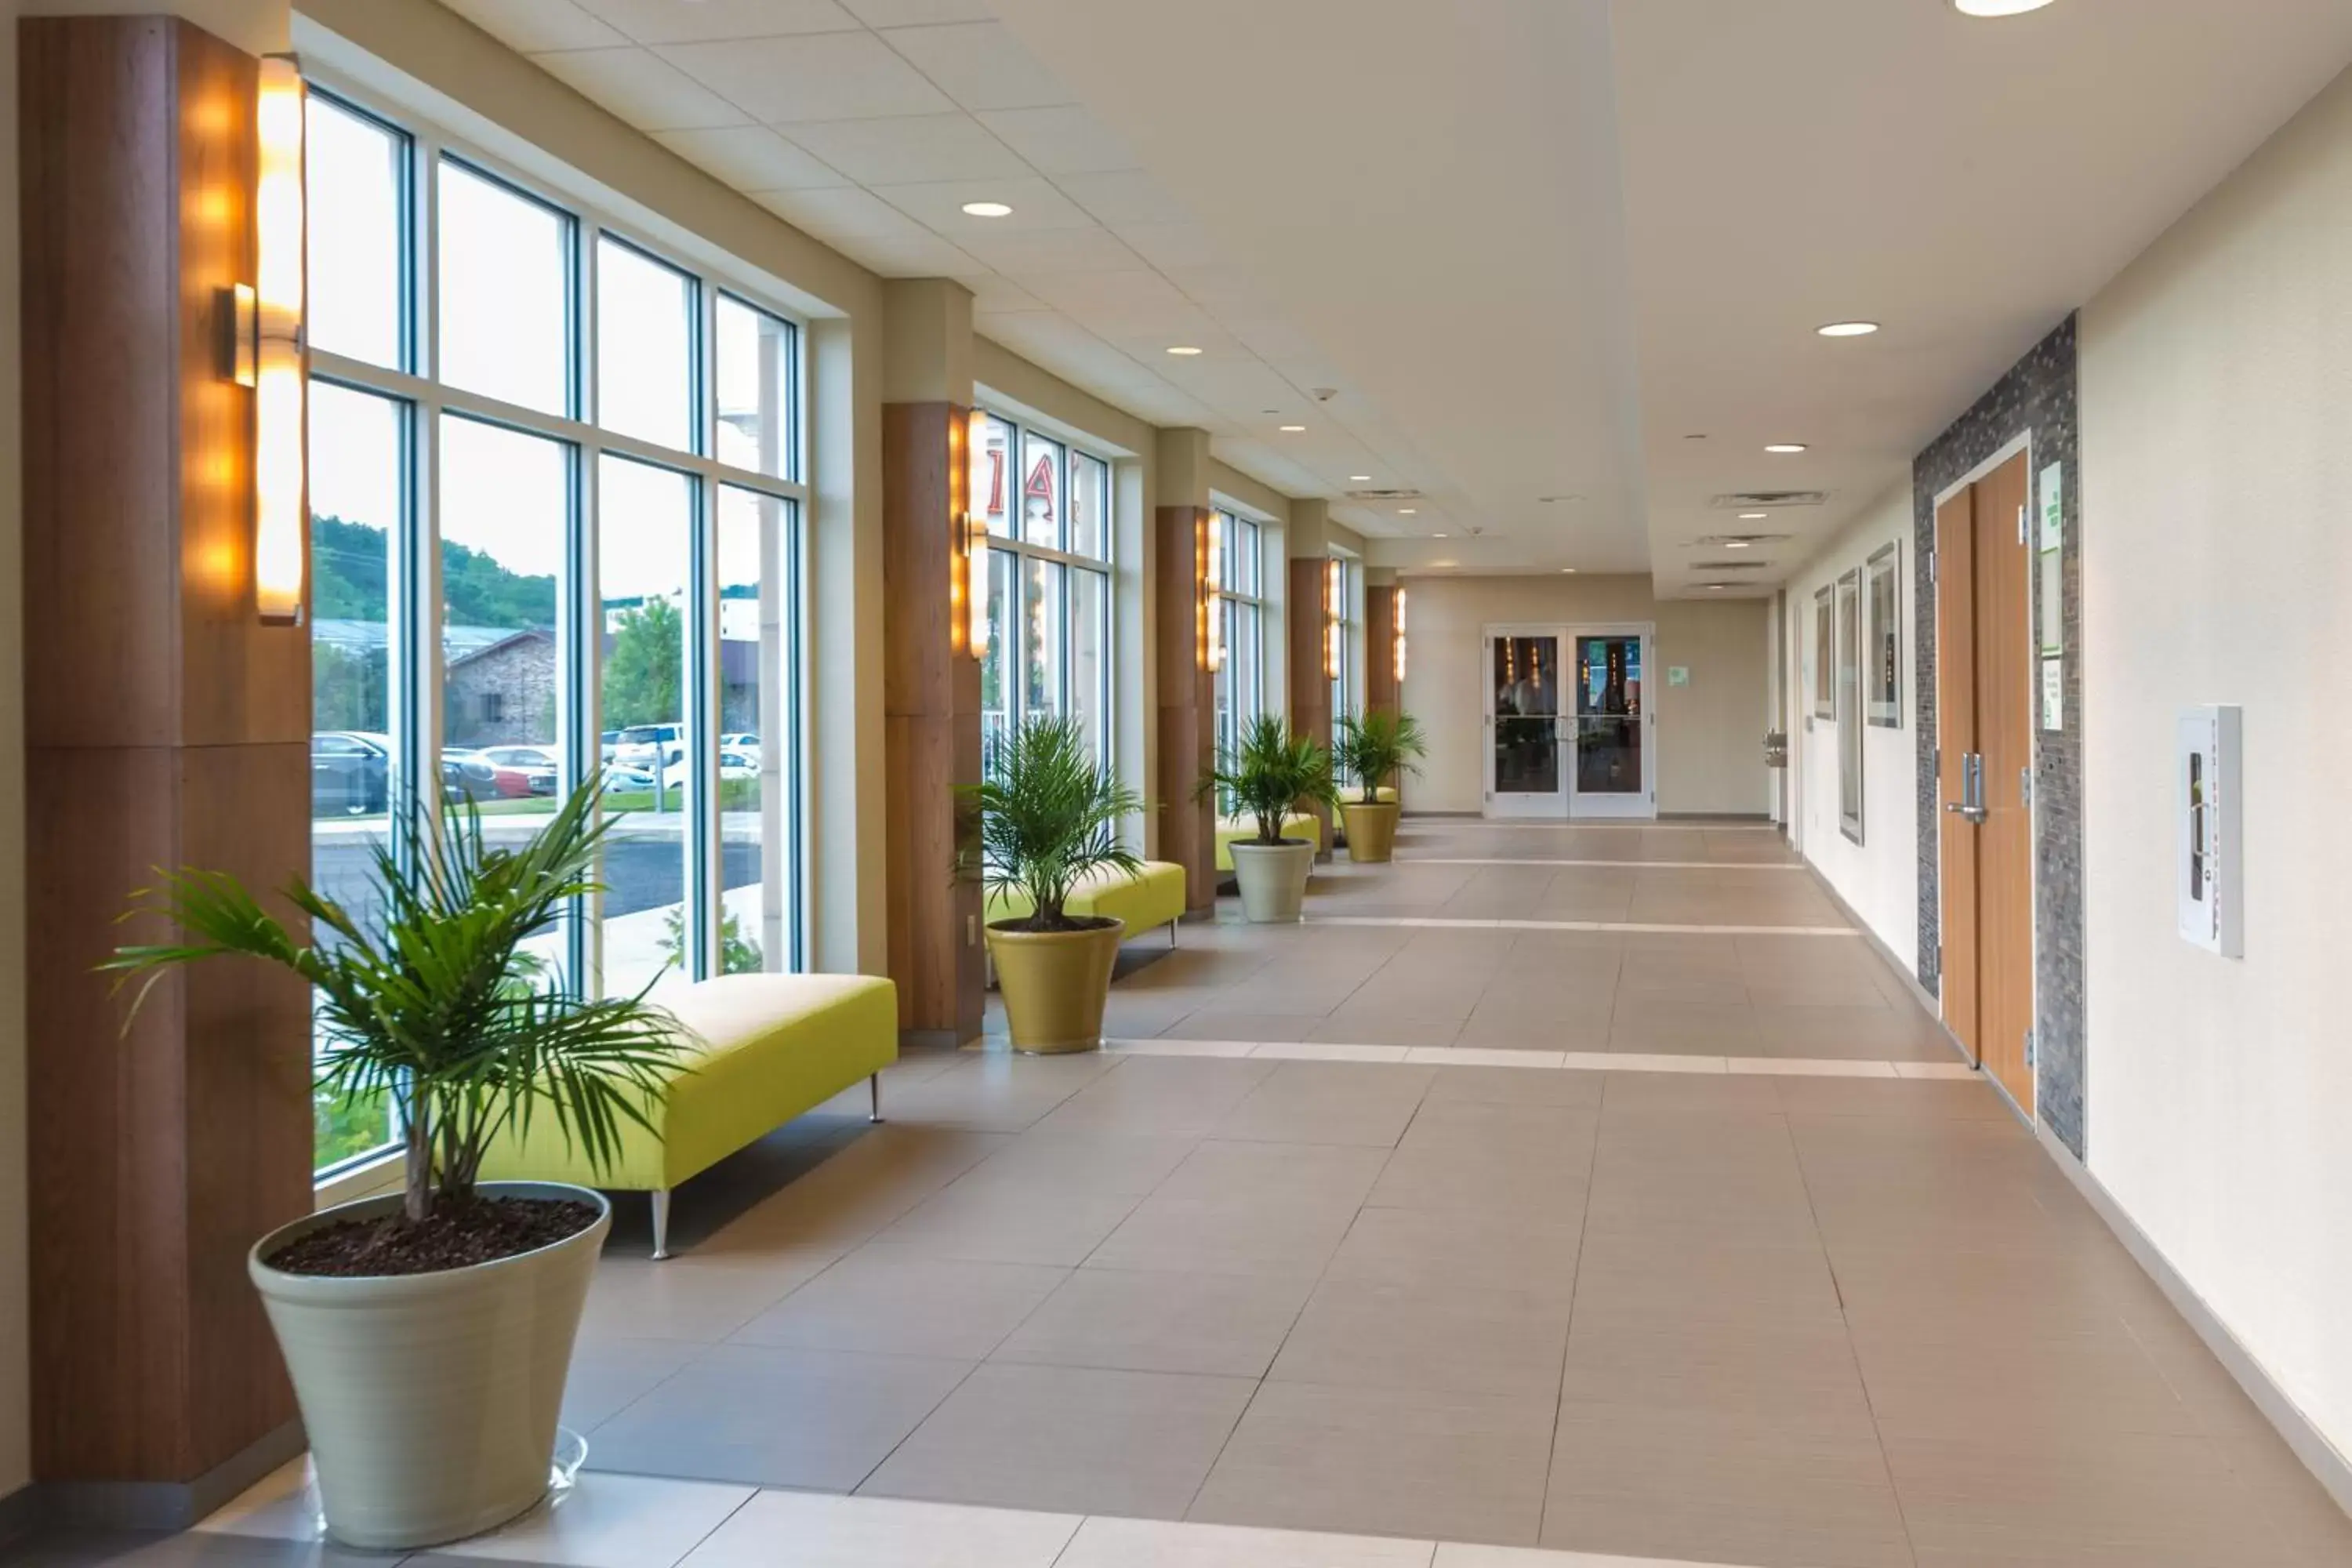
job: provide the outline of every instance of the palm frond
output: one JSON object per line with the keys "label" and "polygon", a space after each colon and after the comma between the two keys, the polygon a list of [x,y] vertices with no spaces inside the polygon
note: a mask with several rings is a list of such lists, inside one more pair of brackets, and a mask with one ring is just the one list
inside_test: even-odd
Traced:
{"label": "palm frond", "polygon": [[976,861],[992,905],[1010,902],[1016,890],[1028,898],[1032,930],[1067,929],[1066,903],[1087,877],[1107,868],[1134,876],[1143,863],[1119,835],[1126,819],[1144,810],[1142,800],[1103,764],[1076,719],[1039,714],[993,739],[983,760],[983,782],[964,791],[967,853]]}
{"label": "palm frond", "polygon": [[1213,765],[1195,782],[1195,799],[1230,795],[1238,812],[1255,820],[1260,844],[1282,842],[1281,827],[1286,815],[1298,805],[1318,805],[1335,809],[1339,803],[1330,752],[1309,737],[1294,731],[1282,717],[1264,714],[1244,724],[1236,745],[1220,748]]}
{"label": "palm frond", "polygon": [[1339,767],[1360,785],[1364,804],[1375,800],[1377,788],[1401,773],[1419,773],[1416,761],[1427,753],[1426,737],[1419,720],[1407,712],[1375,710],[1363,715],[1344,715],[1338,723],[1333,751]]}

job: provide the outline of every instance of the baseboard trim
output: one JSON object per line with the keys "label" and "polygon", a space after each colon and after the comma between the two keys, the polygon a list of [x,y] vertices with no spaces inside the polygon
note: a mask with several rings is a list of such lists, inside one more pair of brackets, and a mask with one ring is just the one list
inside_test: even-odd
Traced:
{"label": "baseboard trim", "polygon": [[1878,956],[1902,979],[1916,1003],[1929,1018],[1936,1022],[1957,1054],[1967,1059],[1965,1048],[1943,1026],[1938,1000],[1920,984],[1910,962],[1900,957],[1885,942],[1864,919],[1844,899],[1811,859],[1796,850],[1806,872]]}
{"label": "baseboard trim", "polygon": [[2036,1140],[2124,1247],[2341,1509],[2352,1515],[2352,1461],[2319,1431],[2086,1166],[2044,1127],[2036,1129]]}
{"label": "baseboard trim", "polygon": [[28,1483],[0,1498],[0,1549],[4,1549],[31,1534],[41,1521],[40,1491],[37,1484]]}
{"label": "baseboard trim", "polygon": [[187,1482],[104,1481],[40,1482],[28,1490],[36,1494],[33,1504],[37,1524],[66,1523],[157,1531],[185,1530],[205,1519],[276,1469],[304,1452],[307,1443],[302,1425],[298,1418],[280,1426],[221,1464]]}

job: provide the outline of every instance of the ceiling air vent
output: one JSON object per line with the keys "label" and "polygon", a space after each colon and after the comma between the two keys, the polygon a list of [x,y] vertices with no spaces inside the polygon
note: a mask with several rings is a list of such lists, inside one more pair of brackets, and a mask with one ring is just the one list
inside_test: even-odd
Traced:
{"label": "ceiling air vent", "polygon": [[1712,549],[1753,547],[1788,542],[1793,535],[1783,533],[1727,533],[1705,536],[1692,542],[1684,547]]}
{"label": "ceiling air vent", "polygon": [[1726,582],[1709,582],[1695,584],[1693,587],[1699,591],[1744,591],[1755,589],[1759,585],[1753,582],[1738,581]]}
{"label": "ceiling air vent", "polygon": [[1716,510],[1734,510],[1811,507],[1822,506],[1828,498],[1827,492],[1816,490],[1739,492],[1714,496],[1709,505]]}
{"label": "ceiling air vent", "polygon": [[1345,493],[1348,500],[1368,503],[1410,501],[1417,501],[1425,498],[1421,490],[1410,488],[1350,489]]}
{"label": "ceiling air vent", "polygon": [[1691,569],[1696,571],[1715,572],[1751,572],[1766,570],[1773,563],[1768,560],[1729,560],[1694,563]]}

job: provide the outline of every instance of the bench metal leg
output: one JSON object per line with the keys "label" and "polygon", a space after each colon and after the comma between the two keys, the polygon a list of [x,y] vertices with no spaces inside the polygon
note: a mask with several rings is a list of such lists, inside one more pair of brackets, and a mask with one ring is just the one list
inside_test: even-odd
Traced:
{"label": "bench metal leg", "polygon": [[1171,920],[1168,924],[1171,950],[1175,949],[1178,945],[1178,933],[1179,924],[1177,921]]}
{"label": "bench metal leg", "polygon": [[670,1214],[671,1190],[658,1189],[650,1193],[654,1247],[652,1255],[654,1261],[665,1260],[671,1256],[667,1247],[667,1237]]}
{"label": "bench metal leg", "polygon": [[869,1123],[881,1123],[884,1120],[880,1105],[880,1083],[878,1072],[869,1075],[869,1093],[870,1102]]}

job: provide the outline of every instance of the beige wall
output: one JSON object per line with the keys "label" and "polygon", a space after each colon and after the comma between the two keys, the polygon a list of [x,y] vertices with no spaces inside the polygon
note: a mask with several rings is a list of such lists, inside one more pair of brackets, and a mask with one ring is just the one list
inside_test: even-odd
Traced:
{"label": "beige wall", "polygon": [[[1907,475],[1790,580],[1787,599],[1789,620],[1782,675],[1790,698],[1790,831],[1793,842],[1885,945],[1911,966],[1917,943],[1917,744],[1911,634],[1916,613],[1912,563],[1913,494]],[[1859,566],[1888,542],[1899,543],[1898,594],[1901,609],[1900,728],[1864,729],[1863,843],[1857,845],[1844,836],[1840,816],[1839,729],[1833,721],[1813,718],[1811,679],[1816,662],[1814,595]]]}
{"label": "beige wall", "polygon": [[[1761,747],[1768,692],[1765,605],[1759,599],[1714,603],[1654,599],[1647,576],[1412,577],[1404,581],[1408,595],[1408,666],[1402,700],[1427,729],[1431,749],[1421,777],[1407,781],[1404,798],[1412,810],[1475,813],[1483,809],[1486,683],[1481,643],[1486,626],[1507,623],[1653,622],[1657,672],[1644,677],[1656,710],[1658,807],[1663,814],[1715,813],[1763,814],[1769,803]],[[1691,668],[1690,685],[1670,689],[1664,670],[1671,664]]]}
{"label": "beige wall", "polygon": [[[2352,773],[2352,78],[2341,79],[2090,304],[2081,320],[2089,1168],[2341,1456],[2352,1447],[2352,1037],[2344,978],[2352,869],[2347,783]],[[2179,710],[2203,701],[2244,707],[2245,957],[2228,961],[2190,946],[2175,933],[2173,746]]]}

